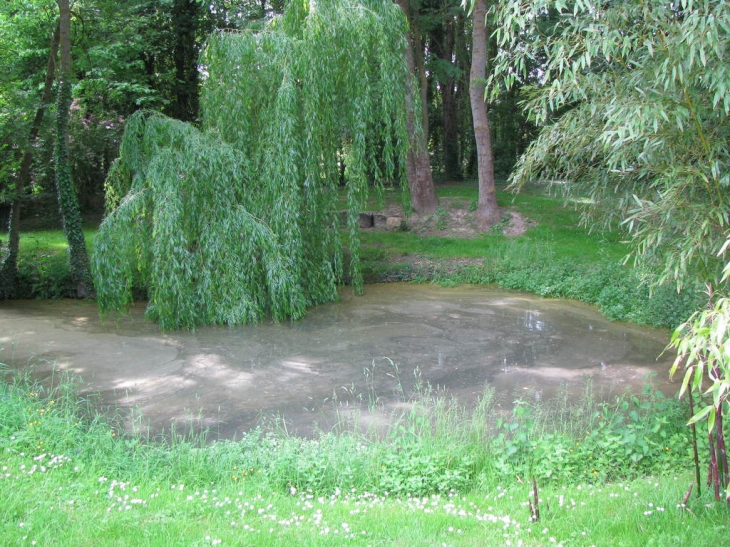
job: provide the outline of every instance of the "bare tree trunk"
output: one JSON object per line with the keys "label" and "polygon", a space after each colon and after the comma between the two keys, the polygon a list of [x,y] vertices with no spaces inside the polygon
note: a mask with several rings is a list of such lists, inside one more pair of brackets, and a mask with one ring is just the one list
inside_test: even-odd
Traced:
{"label": "bare tree trunk", "polygon": [[[445,176],[450,181],[462,179],[462,168],[459,155],[459,142],[457,92],[457,83],[456,76],[452,74],[439,83],[442,103],[443,127],[443,161]],[[438,50],[440,59],[452,65],[456,71],[457,67],[453,61],[456,41],[457,21],[463,16],[457,15],[444,20],[441,30],[441,46]]]}
{"label": "bare tree trunk", "polygon": [[485,21],[487,4],[487,0],[475,0],[473,18],[473,31],[472,62],[470,74],[470,95],[474,129],[477,151],[479,190],[478,208],[476,213],[477,223],[480,229],[485,229],[499,222],[500,218],[496,195],[494,175],[494,165],[487,107],[484,96],[486,79],[487,45],[486,25]]}
{"label": "bare tree trunk", "polygon": [[[427,147],[427,136],[416,117],[413,83],[409,80],[406,84],[406,94],[407,120],[410,144],[406,167],[408,180],[410,188],[411,204],[414,211],[418,213],[431,213],[435,211],[438,203],[431,171],[429,154]],[[407,33],[407,41],[406,56],[410,72],[414,76],[418,73],[413,48],[413,39],[410,32]],[[397,4],[404,12],[410,23],[411,19],[408,0],[397,0]],[[423,117],[423,106],[419,109],[420,117]]]}
{"label": "bare tree trunk", "polygon": [[424,60],[424,51],[419,20],[420,14],[418,8],[413,8],[409,17],[411,31],[410,35],[414,62],[414,70],[419,84],[421,115],[421,125],[426,142],[430,132],[428,109],[428,82]]}
{"label": "bare tree trunk", "polygon": [[57,103],[57,114],[55,155],[56,185],[64,230],[69,246],[69,267],[71,278],[76,290],[77,297],[83,298],[93,294],[93,285],[77,197],[72,183],[68,144],[68,126],[71,101],[71,81],[72,73],[71,66],[70,17],[69,0],[58,0],[60,15],[59,21],[61,58]]}
{"label": "bare tree trunk", "polygon": [[47,105],[51,102],[53,81],[55,77],[56,59],[58,54],[60,35],[60,30],[58,24],[51,38],[47,69],[41,103],[37,110],[30,129],[28,143],[22,158],[18,177],[16,181],[15,196],[12,202],[10,216],[8,224],[8,249],[5,255],[0,272],[0,299],[9,299],[15,295],[17,275],[17,263],[19,251],[20,216],[21,200],[25,190],[30,181],[30,174],[33,152],[33,147],[39,134]]}

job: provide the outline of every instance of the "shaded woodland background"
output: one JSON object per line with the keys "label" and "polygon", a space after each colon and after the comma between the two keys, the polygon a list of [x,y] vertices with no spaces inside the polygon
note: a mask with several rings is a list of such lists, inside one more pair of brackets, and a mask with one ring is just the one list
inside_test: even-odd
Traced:
{"label": "shaded woodland background", "polygon": [[[283,2],[248,2],[218,0],[202,3],[192,0],[142,0],[119,3],[108,0],[80,0],[72,3],[73,97],[69,127],[72,176],[83,215],[102,215],[104,204],[104,180],[117,154],[125,120],[138,109],[156,109],[175,119],[196,123],[199,119],[199,92],[204,72],[199,65],[199,55],[210,33],[218,29],[256,29],[284,8]],[[457,0],[414,2],[408,4],[418,80],[422,82],[431,166],[435,182],[457,181],[476,178],[476,153],[469,100],[469,69],[471,62],[471,19]],[[10,1],[0,7],[0,29],[3,45],[0,62],[3,79],[0,85],[0,201],[10,190],[10,183],[17,173],[34,115],[41,103],[49,49],[58,16],[54,0]],[[30,184],[21,209],[25,227],[60,225],[54,182],[53,144],[55,139],[53,108],[51,104],[33,147]],[[520,88],[509,91],[489,106],[497,177],[505,178],[535,131],[519,112]],[[5,225],[10,203],[0,203],[0,224]]]}

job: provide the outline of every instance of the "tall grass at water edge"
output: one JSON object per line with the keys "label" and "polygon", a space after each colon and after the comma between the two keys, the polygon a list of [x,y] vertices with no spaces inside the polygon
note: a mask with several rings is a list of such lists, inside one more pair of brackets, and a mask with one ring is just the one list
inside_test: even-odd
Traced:
{"label": "tall grass at water edge", "polygon": [[[730,537],[730,513],[705,494],[683,501],[690,480],[686,411],[674,400],[648,389],[642,396],[620,396],[602,404],[588,391],[575,402],[564,395],[549,402],[517,401],[511,413],[501,412],[488,389],[474,409],[467,409],[425,390],[382,436],[354,430],[305,439],[255,429],[238,440],[206,443],[204,436],[170,435],[158,438],[121,432],[113,418],[96,413],[93,399],[78,397],[72,378],[59,376],[51,386],[37,384],[27,375],[6,371],[0,385],[0,531],[4,545],[331,545],[683,545],[716,546]],[[533,521],[528,505],[534,476],[539,487],[540,521]]]}

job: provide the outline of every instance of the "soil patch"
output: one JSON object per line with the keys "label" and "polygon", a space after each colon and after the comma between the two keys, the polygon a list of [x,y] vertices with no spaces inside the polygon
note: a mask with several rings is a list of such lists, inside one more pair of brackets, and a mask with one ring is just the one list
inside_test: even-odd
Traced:
{"label": "soil patch", "polygon": [[[493,226],[486,232],[477,228],[476,210],[471,210],[470,204],[467,200],[458,198],[440,198],[438,209],[436,213],[426,215],[414,213],[406,218],[401,205],[393,205],[377,212],[387,217],[404,219],[408,230],[423,236],[461,238],[479,238],[485,233],[501,233],[509,237],[518,237],[522,235],[529,229],[535,226],[535,222],[529,219],[511,207],[500,207],[501,222]],[[387,228],[377,227],[367,229],[374,230],[382,230]]]}

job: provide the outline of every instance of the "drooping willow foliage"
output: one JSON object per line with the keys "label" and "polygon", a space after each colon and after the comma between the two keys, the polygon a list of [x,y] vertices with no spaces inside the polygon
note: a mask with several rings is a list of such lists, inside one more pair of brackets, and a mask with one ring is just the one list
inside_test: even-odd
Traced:
{"label": "drooping willow foliage", "polygon": [[[147,313],[165,329],[190,328],[202,324],[233,324],[272,319],[300,318],[310,306],[337,298],[336,286],[343,273],[344,248],[349,248],[349,272],[357,288],[362,282],[359,266],[357,217],[371,188],[381,189],[385,182],[401,179],[407,144],[404,89],[410,78],[404,59],[405,19],[393,3],[379,0],[320,0],[309,3],[295,2],[262,33],[218,33],[211,36],[201,62],[207,72],[201,96],[201,129],[151,112],[140,112],[128,121],[119,159],[107,181],[108,214],[97,235],[93,263],[99,306],[103,313],[126,308],[132,302],[134,286],[145,287],[149,301]],[[347,222],[343,231],[338,190],[341,161],[345,164]]]}

